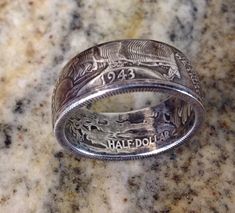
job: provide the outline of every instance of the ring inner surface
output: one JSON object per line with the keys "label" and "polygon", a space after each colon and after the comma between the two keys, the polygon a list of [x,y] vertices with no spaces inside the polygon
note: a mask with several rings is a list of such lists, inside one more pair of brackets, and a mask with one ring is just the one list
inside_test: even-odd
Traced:
{"label": "ring inner surface", "polygon": [[99,100],[79,109],[72,114],[66,122],[65,127],[65,135],[70,143],[78,149],[86,150],[90,152],[102,154],[129,154],[146,153],[161,148],[170,144],[181,138],[190,130],[193,125],[195,117],[195,113],[191,106],[183,100],[163,93],[149,92],[135,92],[133,93],[126,93],[112,96]]}

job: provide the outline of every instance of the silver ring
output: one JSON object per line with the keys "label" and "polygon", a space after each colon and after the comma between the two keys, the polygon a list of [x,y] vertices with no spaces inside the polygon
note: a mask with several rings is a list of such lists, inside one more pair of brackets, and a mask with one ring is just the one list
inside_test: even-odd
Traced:
{"label": "silver ring", "polygon": [[198,78],[190,63],[183,53],[168,44],[152,40],[130,39],[109,42],[94,46],[79,54],[69,61],[60,74],[53,93],[52,102],[52,122],[55,135],[59,143],[65,148],[70,150],[78,156],[85,156],[98,159],[117,160],[137,159],[155,155],[170,149],[186,141],[197,131],[203,120],[204,110]]}

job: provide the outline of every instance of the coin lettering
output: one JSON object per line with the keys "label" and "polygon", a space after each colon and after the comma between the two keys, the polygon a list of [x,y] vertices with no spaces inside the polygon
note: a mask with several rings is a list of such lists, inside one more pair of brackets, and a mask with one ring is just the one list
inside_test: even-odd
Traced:
{"label": "coin lettering", "polygon": [[111,149],[112,150],[129,149],[133,148],[145,147],[153,145],[157,145],[165,141],[169,138],[170,138],[170,134],[169,131],[163,131],[162,133],[156,134],[152,136],[143,138],[139,138],[124,140],[108,140],[107,143],[107,148]]}

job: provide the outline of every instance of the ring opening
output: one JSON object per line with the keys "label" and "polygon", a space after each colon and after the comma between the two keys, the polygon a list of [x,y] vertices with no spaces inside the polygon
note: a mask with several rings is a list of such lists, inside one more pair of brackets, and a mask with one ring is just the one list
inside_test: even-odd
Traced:
{"label": "ring opening", "polygon": [[90,153],[123,155],[138,154],[150,152],[173,143],[181,138],[191,130],[195,120],[195,113],[191,105],[181,98],[170,95],[166,93],[154,92],[130,92],[111,96],[94,101],[74,111],[66,121],[64,130],[65,136],[70,143],[75,147],[81,150],[85,150]]}

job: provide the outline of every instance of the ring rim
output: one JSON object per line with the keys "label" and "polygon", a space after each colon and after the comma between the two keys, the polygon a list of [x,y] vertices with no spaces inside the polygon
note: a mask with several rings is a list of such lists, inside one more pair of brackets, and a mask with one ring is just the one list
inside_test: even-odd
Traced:
{"label": "ring rim", "polygon": [[[162,153],[184,143],[195,134],[202,124],[204,119],[205,110],[203,105],[200,96],[190,89],[178,83],[155,79],[148,79],[146,82],[146,79],[130,80],[128,84],[117,82],[111,84],[101,88],[97,91],[93,91],[75,99],[73,101],[67,102],[58,114],[60,115],[56,119],[54,125],[54,132],[57,139],[61,146],[69,150],[77,155],[83,156],[94,159],[107,160],[131,160],[149,157]],[[181,99],[190,104],[195,113],[195,117],[192,125],[188,131],[180,138],[172,141],[171,143],[167,145],[149,152],[126,154],[112,154],[106,153],[104,154],[100,153],[90,152],[84,149],[74,146],[67,138],[65,134],[65,129],[64,127],[68,118],[70,117],[69,115],[76,111],[81,107],[87,104],[97,100],[119,94],[134,92],[149,92],[149,91],[165,93]]]}

